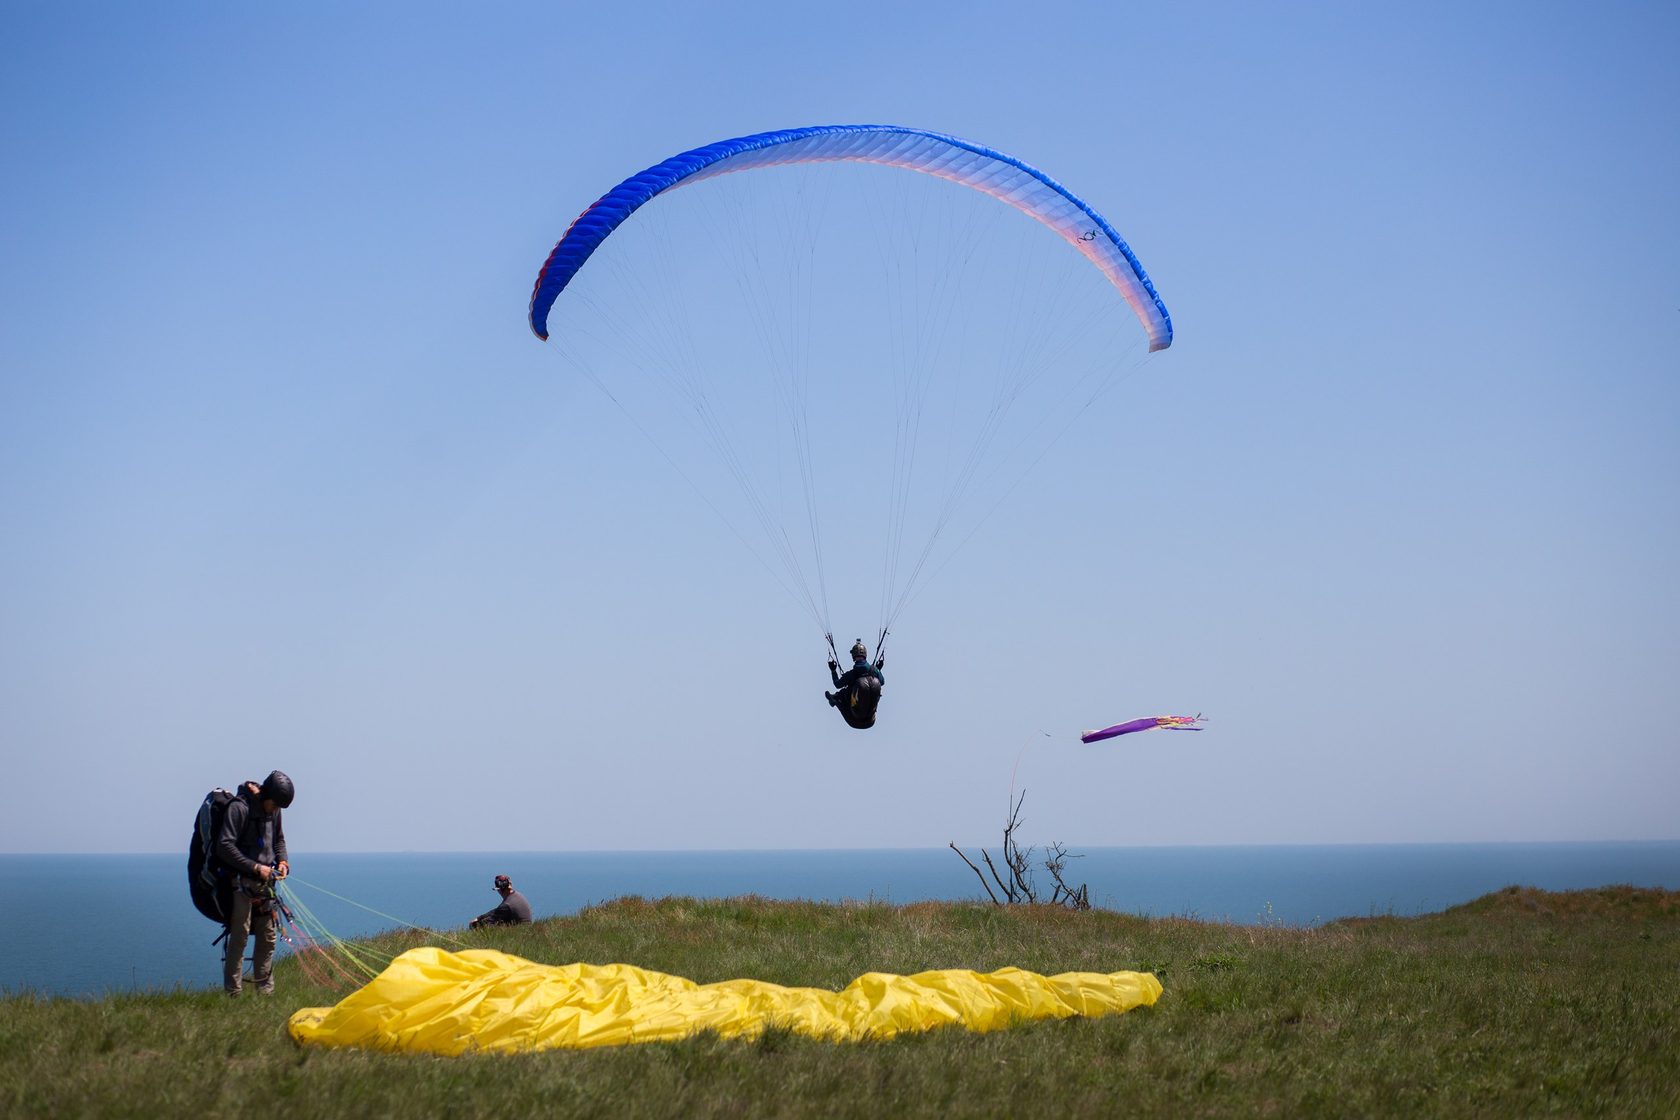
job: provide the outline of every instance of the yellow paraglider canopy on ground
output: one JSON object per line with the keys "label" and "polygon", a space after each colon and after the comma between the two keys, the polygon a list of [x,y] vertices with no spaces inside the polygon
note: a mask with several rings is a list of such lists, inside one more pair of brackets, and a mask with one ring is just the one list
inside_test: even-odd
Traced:
{"label": "yellow paraglider canopy on ground", "polygon": [[426,946],[402,953],[377,977],[332,1008],[305,1008],[290,1017],[289,1032],[300,1043],[446,1055],[592,1047],[675,1040],[709,1029],[726,1038],[752,1038],[772,1024],[833,1042],[880,1038],[951,1025],[984,1032],[1035,1019],[1116,1014],[1155,1003],[1163,987],[1147,973],[1065,973],[1049,977],[1010,967],[986,974],[953,968],[906,976],[868,972],[838,992],[741,979],[705,985],[625,964],[546,966],[493,950],[446,951]]}

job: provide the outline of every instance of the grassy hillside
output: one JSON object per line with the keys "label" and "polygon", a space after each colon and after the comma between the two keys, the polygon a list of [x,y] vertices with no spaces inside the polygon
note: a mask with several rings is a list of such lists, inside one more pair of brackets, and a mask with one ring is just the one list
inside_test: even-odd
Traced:
{"label": "grassy hillside", "polygon": [[[131,995],[90,1002],[13,997],[0,1002],[0,1115],[182,1116],[277,1108],[284,1117],[447,1116],[1217,1116],[1680,1116],[1680,893],[1618,887],[1559,895],[1514,887],[1437,915],[1340,921],[1318,929],[1240,926],[1090,912],[948,904],[840,906],[756,900],[626,899],[523,929],[461,933],[460,939],[550,963],[624,961],[706,982],[743,976],[837,989],[865,970],[907,972],[946,967],[1155,972],[1166,987],[1158,1006],[1106,1020],[1037,1023],[985,1036],[950,1030],[879,1043],[834,1046],[774,1030],[751,1044],[703,1037],[671,1045],[451,1059],[297,1048],[283,1030],[293,1009],[335,1003],[338,993],[309,987],[293,965],[282,966],[277,998],[229,1000],[214,992]],[[375,943],[388,953],[418,942],[395,935]]]}

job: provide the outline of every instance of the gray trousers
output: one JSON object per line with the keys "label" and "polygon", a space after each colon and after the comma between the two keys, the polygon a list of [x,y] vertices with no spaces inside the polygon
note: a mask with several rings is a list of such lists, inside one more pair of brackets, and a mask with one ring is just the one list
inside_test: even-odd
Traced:
{"label": "gray trousers", "polygon": [[232,893],[227,937],[224,956],[224,990],[231,995],[241,992],[244,953],[249,933],[255,934],[252,958],[252,978],[261,992],[273,991],[272,962],[276,945],[275,915],[271,909],[256,911],[252,899],[236,886]]}

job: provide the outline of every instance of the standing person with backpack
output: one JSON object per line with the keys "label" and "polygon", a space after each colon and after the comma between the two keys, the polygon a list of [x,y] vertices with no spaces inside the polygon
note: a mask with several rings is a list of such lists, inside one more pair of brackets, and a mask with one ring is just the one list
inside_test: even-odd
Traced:
{"label": "standing person with backpack", "polygon": [[228,801],[211,857],[236,878],[227,912],[227,939],[224,952],[224,991],[232,998],[241,994],[244,951],[249,934],[256,933],[252,959],[252,978],[260,994],[273,994],[272,964],[276,943],[276,916],[269,898],[272,880],[287,876],[289,869],[281,812],[293,802],[294,785],[288,776],[276,769],[260,784],[250,781],[243,783],[234,798]]}

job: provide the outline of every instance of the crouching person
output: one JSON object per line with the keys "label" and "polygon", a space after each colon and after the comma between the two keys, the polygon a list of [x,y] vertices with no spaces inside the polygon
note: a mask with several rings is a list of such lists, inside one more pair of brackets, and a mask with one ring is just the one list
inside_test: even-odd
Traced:
{"label": "crouching person", "polygon": [[469,924],[471,929],[492,926],[528,924],[533,920],[531,906],[521,893],[514,889],[508,875],[496,875],[492,886],[501,895],[502,901],[498,906],[475,918]]}

